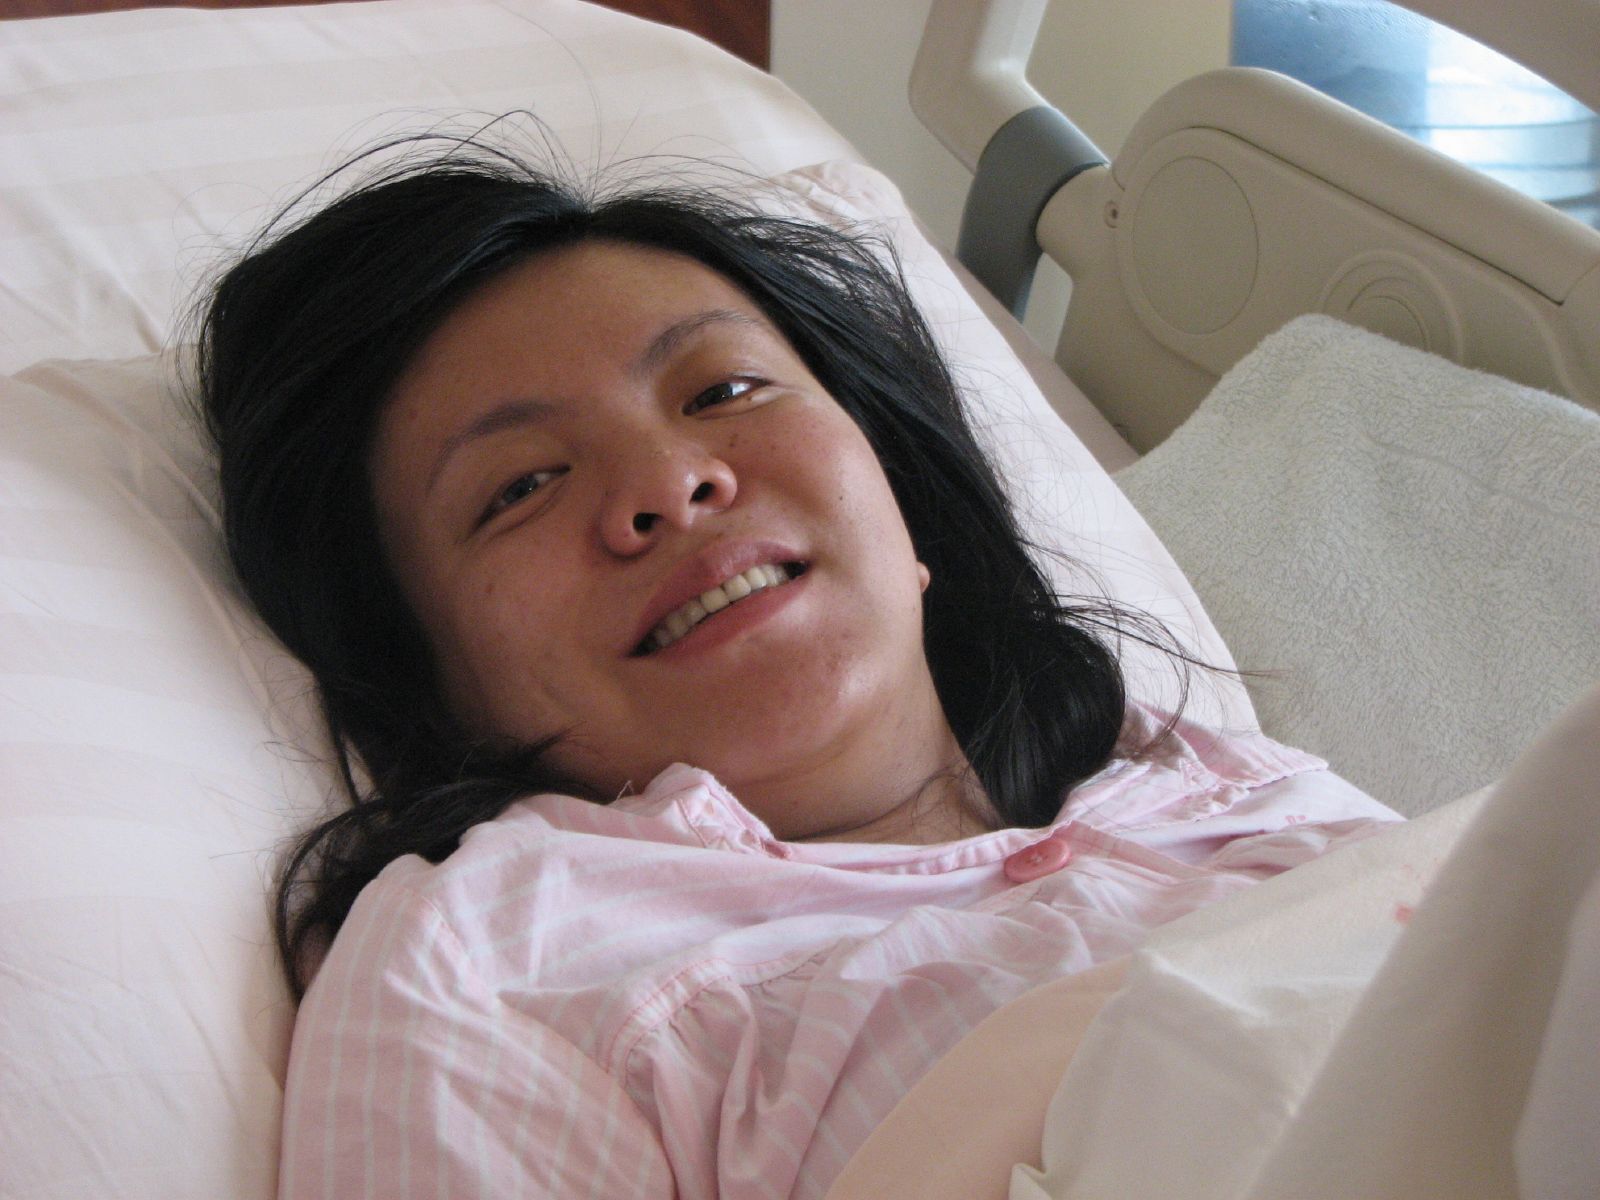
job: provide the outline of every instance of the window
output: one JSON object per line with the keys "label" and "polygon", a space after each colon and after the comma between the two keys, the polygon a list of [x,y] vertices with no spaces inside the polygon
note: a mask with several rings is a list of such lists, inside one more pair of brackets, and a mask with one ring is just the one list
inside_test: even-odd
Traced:
{"label": "window", "polygon": [[1464,163],[1596,227],[1600,227],[1600,117],[1526,68],[1449,28],[1383,0],[1234,0],[1232,59],[1236,65],[1266,67],[1294,77]]}

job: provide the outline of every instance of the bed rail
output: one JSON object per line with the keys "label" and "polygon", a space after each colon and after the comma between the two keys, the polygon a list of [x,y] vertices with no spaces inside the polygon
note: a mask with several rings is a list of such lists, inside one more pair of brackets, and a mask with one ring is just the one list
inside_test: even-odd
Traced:
{"label": "bed rail", "polygon": [[[941,141],[975,172],[957,253],[994,294],[1020,314],[1041,249],[1073,279],[1073,296],[1057,351],[1059,363],[1139,450],[1150,448],[1186,417],[1222,373],[1267,334],[1304,312],[1326,312],[1463,363],[1554,391],[1600,410],[1600,232],[1547,208],[1304,86],[1269,72],[1231,68],[1188,80],[1150,108],[1110,163],[1026,81],[1027,62],[1048,0],[935,0],[912,77],[911,106]],[[1593,107],[1600,108],[1600,0],[1533,0],[1514,9],[1490,0],[1409,0],[1406,5],[1516,57]]]}

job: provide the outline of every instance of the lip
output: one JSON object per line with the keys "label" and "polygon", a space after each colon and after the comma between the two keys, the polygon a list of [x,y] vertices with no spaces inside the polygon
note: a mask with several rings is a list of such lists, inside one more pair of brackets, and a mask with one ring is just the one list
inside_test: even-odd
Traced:
{"label": "lip", "polygon": [[692,599],[721,584],[734,575],[758,565],[806,561],[803,555],[792,547],[773,541],[724,540],[713,544],[691,555],[674,570],[652,596],[623,651],[629,657],[665,617]]}

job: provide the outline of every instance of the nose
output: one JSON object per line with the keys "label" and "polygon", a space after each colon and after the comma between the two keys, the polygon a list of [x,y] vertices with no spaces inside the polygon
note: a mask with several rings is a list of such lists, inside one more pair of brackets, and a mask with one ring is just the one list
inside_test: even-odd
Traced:
{"label": "nose", "polygon": [[631,557],[650,547],[668,529],[688,530],[699,520],[730,507],[738,490],[734,472],[724,460],[689,439],[673,441],[655,440],[619,456],[613,468],[616,473],[601,514],[601,541],[611,553]]}

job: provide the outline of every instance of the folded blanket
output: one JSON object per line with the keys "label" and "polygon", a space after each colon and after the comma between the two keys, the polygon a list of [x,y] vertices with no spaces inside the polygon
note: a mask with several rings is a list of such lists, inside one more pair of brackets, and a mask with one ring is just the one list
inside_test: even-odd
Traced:
{"label": "folded blanket", "polygon": [[1118,481],[1185,571],[1242,669],[1272,673],[1248,682],[1264,730],[1321,755],[1347,778],[1412,815],[1496,779],[1533,734],[1600,675],[1600,416],[1559,398],[1460,366],[1319,315],[1292,321],[1229,371],[1190,419],[1144,459],[1118,473]]}

